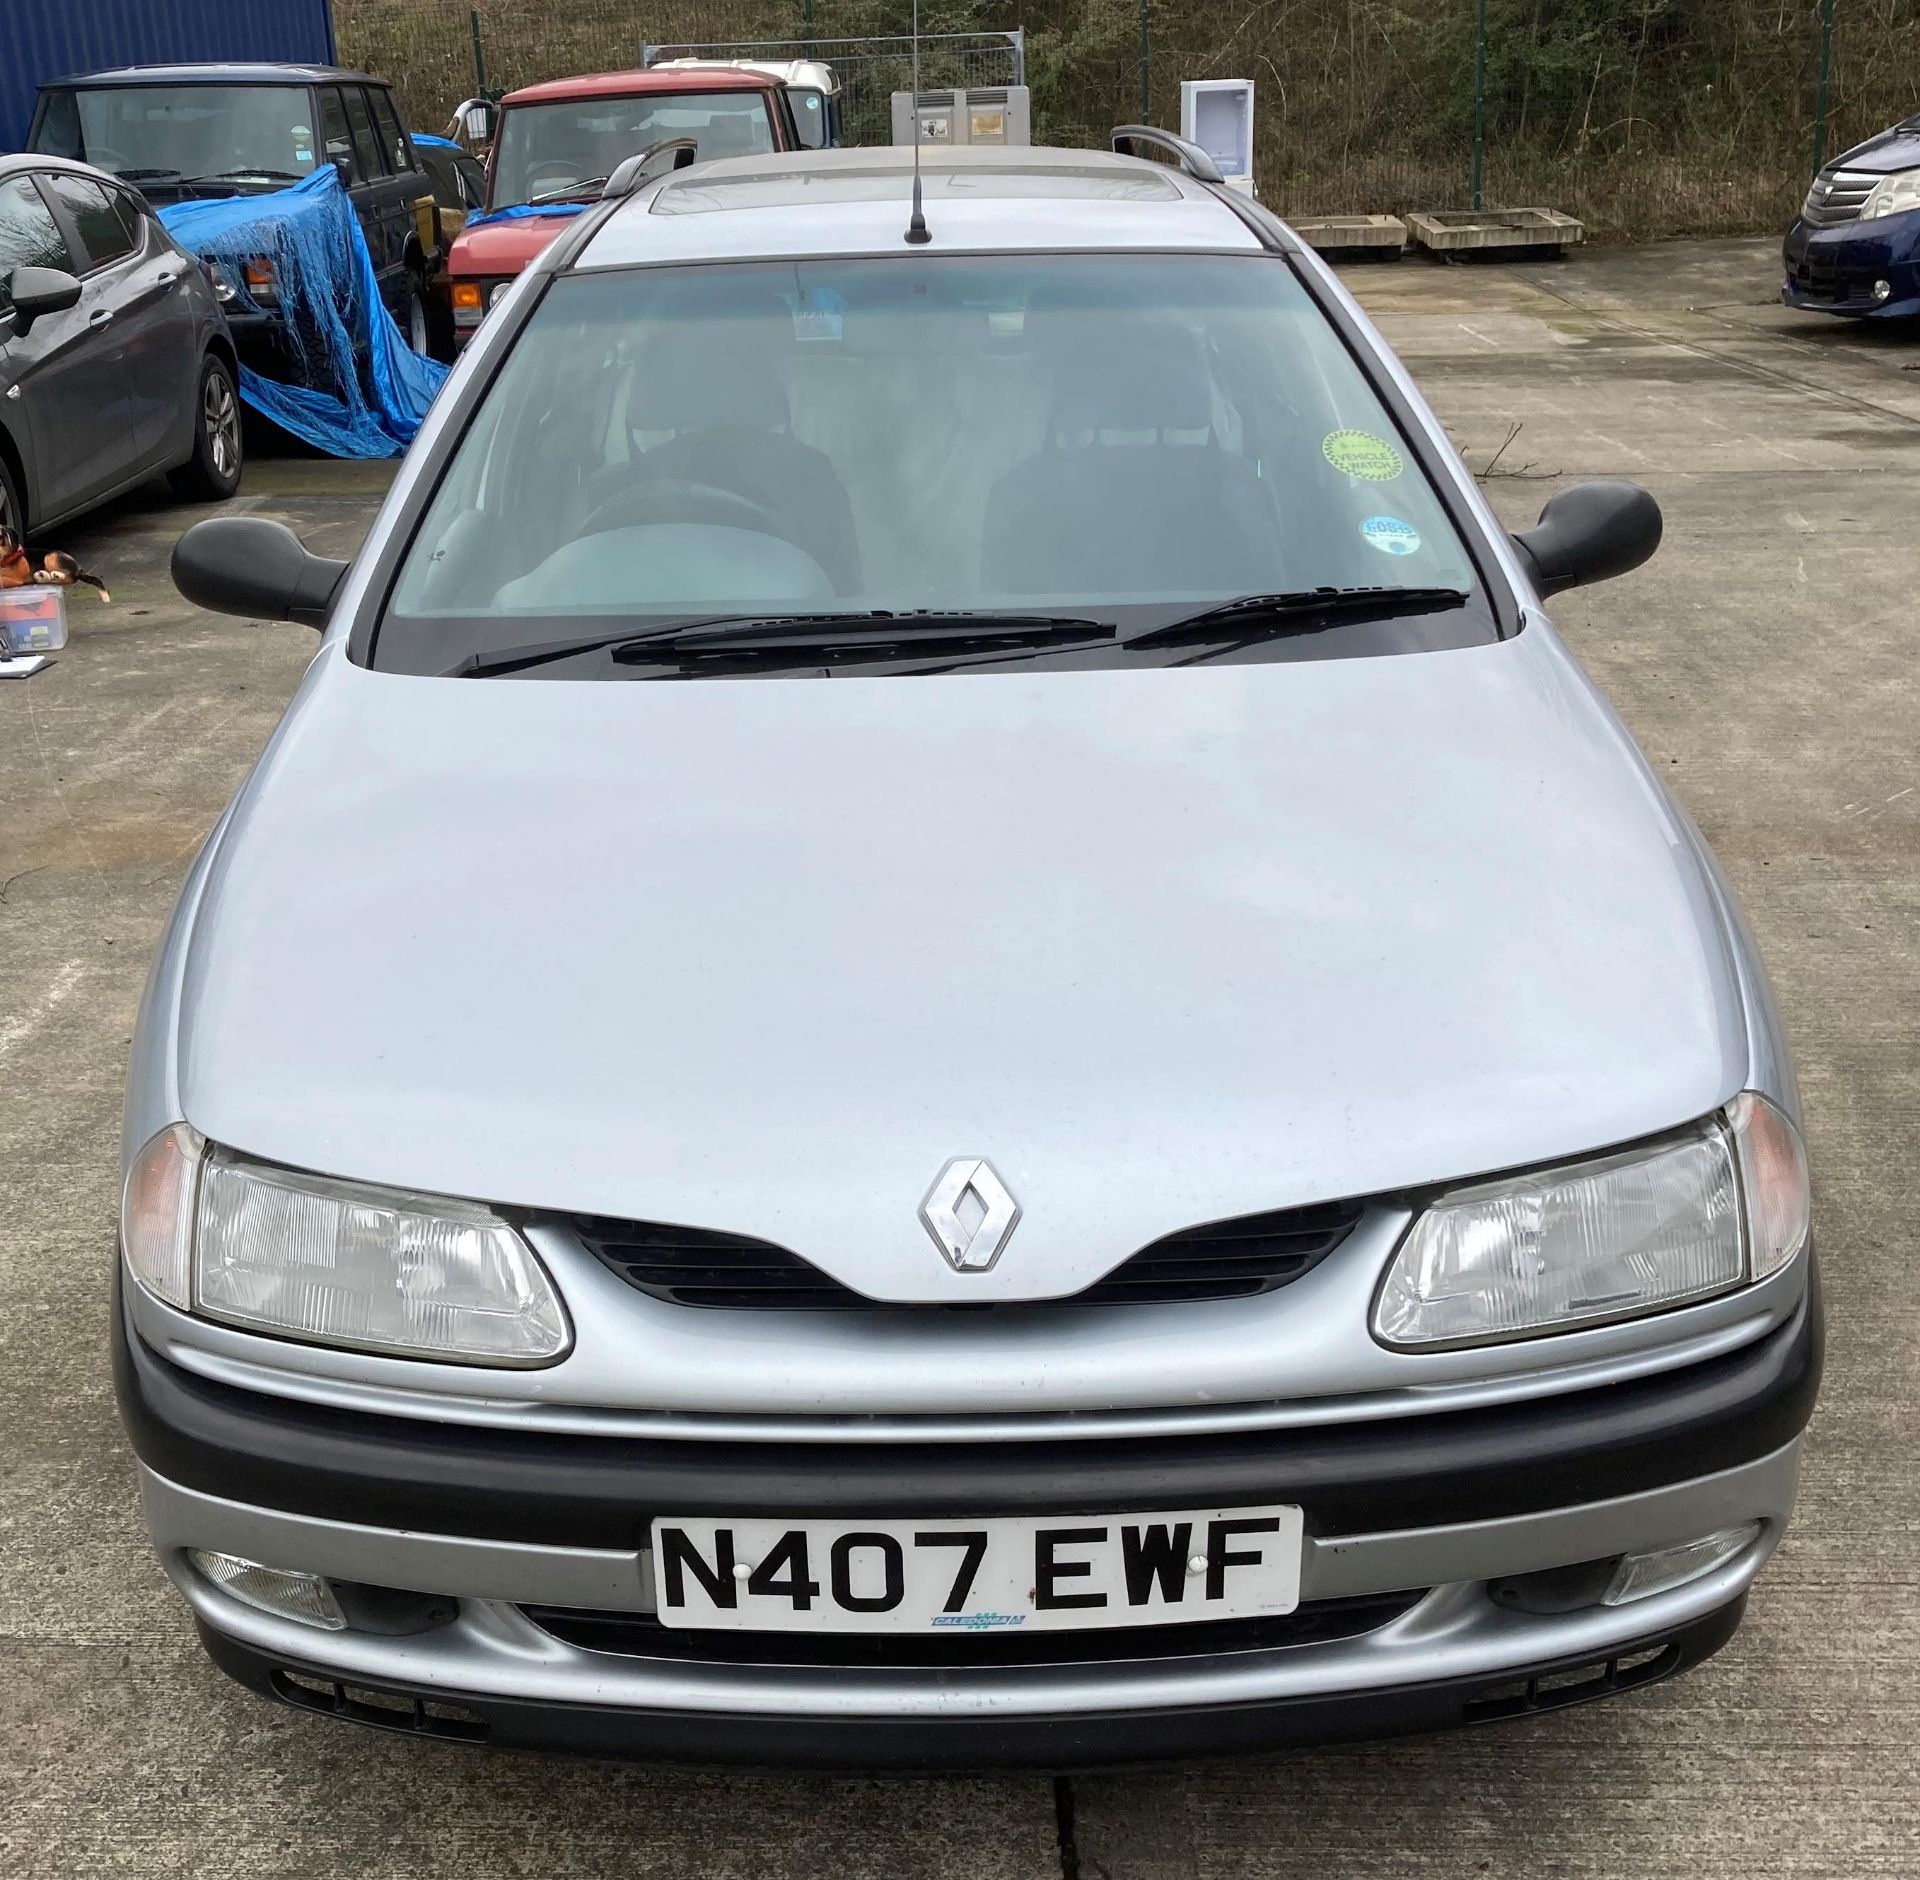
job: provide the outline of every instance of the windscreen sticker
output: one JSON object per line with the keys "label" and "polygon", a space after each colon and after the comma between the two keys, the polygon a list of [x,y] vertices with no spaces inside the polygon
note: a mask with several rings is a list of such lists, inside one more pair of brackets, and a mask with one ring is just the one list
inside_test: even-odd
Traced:
{"label": "windscreen sticker", "polygon": [[1361,523],[1360,531],[1369,544],[1382,552],[1397,556],[1411,555],[1421,547],[1421,537],[1411,525],[1398,518],[1387,516],[1373,516]]}
{"label": "windscreen sticker", "polygon": [[1323,440],[1322,453],[1333,467],[1347,475],[1369,482],[1385,482],[1399,477],[1404,469],[1404,460],[1394,445],[1386,439],[1359,429],[1344,428],[1331,431]]}

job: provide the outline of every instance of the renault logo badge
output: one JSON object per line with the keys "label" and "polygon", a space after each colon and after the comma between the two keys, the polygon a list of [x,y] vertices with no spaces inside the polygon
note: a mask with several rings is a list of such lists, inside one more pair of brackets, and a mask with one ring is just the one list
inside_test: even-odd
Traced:
{"label": "renault logo badge", "polygon": [[982,1272],[993,1266],[1021,1217],[1020,1207],[987,1161],[966,1156],[947,1163],[920,1206],[920,1218],[949,1264],[959,1272]]}

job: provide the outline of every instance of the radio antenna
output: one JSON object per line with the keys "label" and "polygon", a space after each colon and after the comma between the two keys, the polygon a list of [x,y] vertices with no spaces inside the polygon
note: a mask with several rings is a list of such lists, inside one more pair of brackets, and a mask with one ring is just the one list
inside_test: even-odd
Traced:
{"label": "radio antenna", "polygon": [[932,237],[924,216],[921,170],[922,131],[920,109],[919,0],[913,0],[911,60],[913,154],[913,171],[910,220],[904,238],[909,245],[923,245],[931,242]]}

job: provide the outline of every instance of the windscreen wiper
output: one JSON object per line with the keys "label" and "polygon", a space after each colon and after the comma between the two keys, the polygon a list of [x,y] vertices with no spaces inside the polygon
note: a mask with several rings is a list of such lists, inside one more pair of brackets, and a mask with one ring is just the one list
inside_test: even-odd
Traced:
{"label": "windscreen wiper", "polygon": [[865,656],[899,646],[952,648],[955,644],[1032,645],[1111,638],[1112,624],[1086,619],[1043,615],[952,612],[905,613],[871,611],[769,616],[707,615],[665,622],[641,631],[624,631],[470,654],[445,672],[447,677],[492,677],[602,651],[621,665],[723,655],[857,649]]}
{"label": "windscreen wiper", "polygon": [[305,179],[297,173],[263,166],[244,166],[217,173],[197,175],[183,179],[187,183],[213,183],[254,179],[290,182],[298,182]]}
{"label": "windscreen wiper", "polygon": [[531,207],[549,203],[558,203],[588,195],[595,195],[610,179],[609,174],[573,182],[561,188],[530,197],[524,206]]}
{"label": "windscreen wiper", "polygon": [[866,657],[883,650],[988,646],[1037,646],[1112,638],[1113,625],[1086,618],[1034,614],[943,610],[900,612],[884,611],[806,615],[707,624],[645,637],[614,649],[613,658],[620,663],[643,662],[663,651],[670,657],[830,651],[846,647]]}
{"label": "windscreen wiper", "polygon": [[112,170],[112,174],[124,180],[139,181],[155,181],[165,179],[180,179],[183,173],[174,167],[131,167]]}
{"label": "windscreen wiper", "polygon": [[1375,587],[1334,587],[1242,596],[1129,635],[1120,643],[1127,650],[1169,646],[1197,640],[1244,637],[1254,639],[1295,632],[1313,632],[1356,621],[1449,610],[1465,605],[1471,596],[1459,589],[1379,586]]}

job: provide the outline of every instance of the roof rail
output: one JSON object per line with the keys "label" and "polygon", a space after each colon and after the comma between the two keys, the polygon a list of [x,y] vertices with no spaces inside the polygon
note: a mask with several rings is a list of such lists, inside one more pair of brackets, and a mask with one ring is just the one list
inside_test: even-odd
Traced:
{"label": "roof rail", "polygon": [[622,161],[610,175],[601,192],[601,200],[622,198],[638,187],[645,169],[653,160],[670,151],[676,154],[672,169],[686,168],[697,159],[697,139],[690,135],[659,142]]}
{"label": "roof rail", "polygon": [[1216,162],[1205,150],[1190,141],[1150,126],[1130,124],[1113,127],[1110,136],[1111,147],[1116,153],[1129,154],[1128,146],[1134,144],[1149,145],[1172,153],[1184,173],[1203,183],[1220,184],[1225,180]]}

